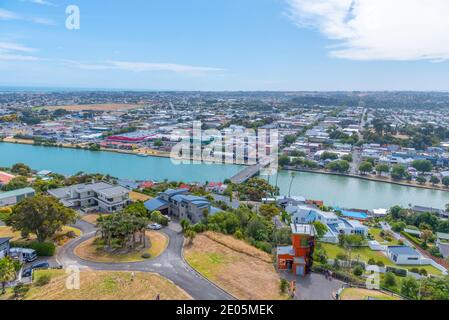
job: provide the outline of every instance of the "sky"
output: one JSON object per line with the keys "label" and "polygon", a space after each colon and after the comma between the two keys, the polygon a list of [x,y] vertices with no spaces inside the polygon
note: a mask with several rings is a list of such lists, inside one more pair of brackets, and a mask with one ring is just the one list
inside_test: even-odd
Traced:
{"label": "sky", "polygon": [[277,90],[281,91],[386,90],[422,90],[449,91],[449,0],[190,0],[0,0],[0,86],[66,87],[81,88],[157,90]]}

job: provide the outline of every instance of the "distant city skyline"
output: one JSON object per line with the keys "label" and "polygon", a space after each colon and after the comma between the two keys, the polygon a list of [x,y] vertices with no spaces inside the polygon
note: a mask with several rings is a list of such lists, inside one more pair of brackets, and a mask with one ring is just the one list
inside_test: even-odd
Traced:
{"label": "distant city skyline", "polygon": [[[259,0],[231,1],[227,0],[151,1],[136,0],[131,2],[118,1],[108,2],[80,0],[2,0],[0,4],[0,86],[140,90],[209,91],[375,91],[384,90],[449,91],[449,20],[445,17],[449,9],[449,0],[378,0],[374,2],[367,0]],[[74,5],[80,9],[80,30],[66,29],[66,7]]]}

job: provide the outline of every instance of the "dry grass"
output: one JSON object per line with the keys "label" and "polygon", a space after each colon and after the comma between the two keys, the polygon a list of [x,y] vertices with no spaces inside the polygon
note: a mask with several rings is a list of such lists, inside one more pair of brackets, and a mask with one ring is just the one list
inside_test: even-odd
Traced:
{"label": "dry grass", "polygon": [[[194,240],[193,244],[185,246],[185,257],[189,264],[208,279],[240,299],[261,300],[270,300],[285,299],[288,297],[280,295],[279,290],[280,276],[276,271],[273,264],[264,252],[250,246],[242,241],[223,235],[210,232],[198,235]],[[235,247],[238,251],[231,249]]]}
{"label": "dry grass", "polygon": [[[28,239],[26,239],[22,238],[21,233],[22,232],[18,231],[13,232],[11,227],[0,227],[0,237],[12,238],[11,241],[18,241],[35,240],[36,236],[32,234],[31,233]],[[59,239],[64,238],[65,235],[69,232],[74,232],[76,236],[80,236],[82,232],[79,229],[68,226],[64,226],[61,232],[59,232],[55,235],[54,239]]]}
{"label": "dry grass", "polygon": [[354,288],[347,288],[342,291],[341,296],[341,300],[366,300],[369,298],[373,298],[379,300],[401,300],[399,297],[379,291],[370,290],[366,289]]}
{"label": "dry grass", "polygon": [[137,108],[142,106],[131,104],[94,104],[90,105],[81,105],[59,106],[52,106],[42,107],[48,110],[52,110],[63,109],[69,111],[82,111],[86,110],[97,111],[110,111],[129,110]]}
{"label": "dry grass", "polygon": [[140,201],[144,202],[148,200],[153,199],[149,196],[138,192],[132,191],[130,193],[130,199],[134,202]]}
{"label": "dry grass", "polygon": [[81,258],[86,260],[98,262],[115,263],[121,263],[143,261],[142,254],[149,253],[152,259],[160,255],[167,247],[169,240],[167,236],[162,233],[153,231],[147,231],[146,235],[151,240],[151,246],[152,247],[124,254],[117,254],[106,252],[102,250],[98,250],[96,245],[94,244],[95,238],[89,239],[78,246],[75,250],[75,254]]}
{"label": "dry grass", "polygon": [[[156,274],[135,272],[133,281],[131,272],[121,272],[95,271],[87,270],[80,273],[80,290],[70,290],[66,288],[67,275],[64,270],[42,270],[35,273],[35,280],[44,275],[51,275],[51,283],[40,287],[33,285],[25,297],[26,300],[154,300],[159,293],[161,300],[190,300],[191,298],[187,293],[168,280]],[[2,297],[9,299],[10,295]]]}
{"label": "dry grass", "polygon": [[96,225],[97,221],[97,220],[100,216],[100,214],[95,214],[91,213],[93,214],[86,214],[81,216],[81,219],[91,224]]}

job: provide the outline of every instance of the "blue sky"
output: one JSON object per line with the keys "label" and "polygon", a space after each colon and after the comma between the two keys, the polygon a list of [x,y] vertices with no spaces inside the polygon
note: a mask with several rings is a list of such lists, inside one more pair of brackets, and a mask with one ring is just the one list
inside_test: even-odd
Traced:
{"label": "blue sky", "polygon": [[[449,23],[445,16],[449,9],[449,1],[445,0],[336,0],[103,0],[0,0],[0,85],[21,86],[59,86],[66,87],[177,90],[449,90]],[[80,30],[66,29],[66,9],[67,5],[77,5],[80,10]]]}

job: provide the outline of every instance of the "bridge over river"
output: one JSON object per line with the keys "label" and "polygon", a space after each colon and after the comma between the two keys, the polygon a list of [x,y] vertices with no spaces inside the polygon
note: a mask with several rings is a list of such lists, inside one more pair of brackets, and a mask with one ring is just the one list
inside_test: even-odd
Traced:
{"label": "bridge over river", "polygon": [[245,182],[251,178],[259,174],[261,170],[262,169],[268,166],[271,162],[269,158],[267,159],[261,160],[261,162],[250,166],[245,167],[245,168],[230,178],[231,182],[237,184],[239,184]]}

